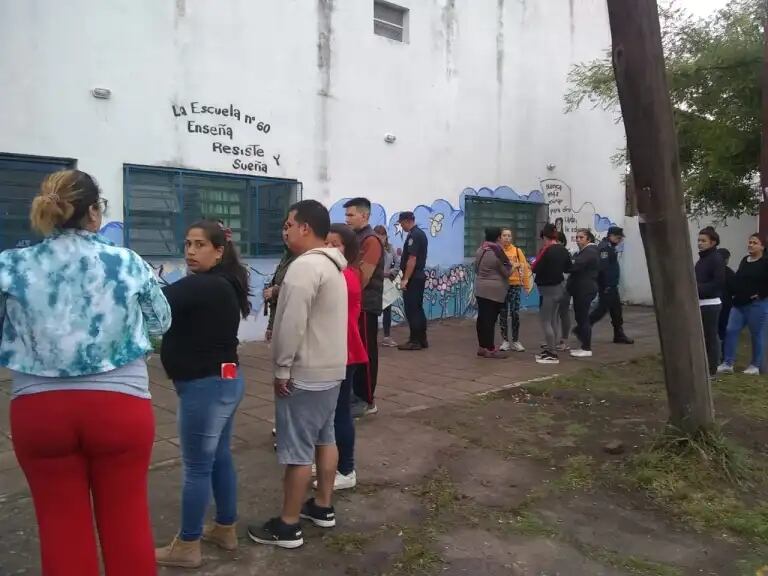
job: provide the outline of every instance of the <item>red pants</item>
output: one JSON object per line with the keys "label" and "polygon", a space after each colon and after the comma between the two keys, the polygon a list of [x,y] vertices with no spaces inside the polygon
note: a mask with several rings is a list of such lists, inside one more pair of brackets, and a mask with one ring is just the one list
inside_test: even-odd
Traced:
{"label": "red pants", "polygon": [[150,401],[115,392],[93,391],[54,391],[18,397],[11,402],[11,433],[16,456],[26,476],[32,495],[39,527],[43,576],[99,576],[99,565],[94,522],[95,517],[106,576],[155,576],[156,569],[147,495],[147,479],[154,434],[154,418]]}

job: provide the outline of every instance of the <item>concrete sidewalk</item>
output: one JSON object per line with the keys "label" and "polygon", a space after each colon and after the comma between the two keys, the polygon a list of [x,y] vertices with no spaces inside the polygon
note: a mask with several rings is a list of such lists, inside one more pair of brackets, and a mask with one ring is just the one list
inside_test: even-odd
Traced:
{"label": "concrete sidewalk", "polygon": [[[377,394],[380,414],[360,422],[358,469],[364,487],[367,478],[407,484],[427,473],[435,444],[422,438],[424,430],[405,436],[414,442],[409,446],[392,447],[387,440],[402,436],[411,424],[401,416],[451,403],[463,403],[477,395],[537,378],[566,374],[586,367],[626,360],[656,352],[659,347],[653,310],[637,308],[625,310],[626,332],[637,340],[634,346],[613,345],[610,324],[607,319],[596,328],[593,359],[575,361],[564,353],[558,366],[536,364],[533,357],[542,339],[537,316],[532,313],[523,314],[521,334],[528,351],[511,355],[507,360],[477,359],[473,320],[452,319],[430,324],[430,350],[416,352],[402,352],[395,349],[381,348],[380,373]],[[273,397],[268,347],[261,342],[243,345],[241,352],[242,369],[246,380],[246,395],[237,414],[234,446],[240,477],[240,501],[244,515],[257,514],[259,519],[278,510],[280,473],[271,448]],[[38,574],[36,531],[32,506],[23,476],[17,466],[10,442],[8,413],[9,387],[5,381],[0,386],[0,512],[6,520],[0,528],[0,574]],[[150,487],[156,535],[160,541],[169,538],[177,528],[180,477],[179,450],[175,419],[177,399],[172,386],[164,375],[157,357],[150,362],[151,383],[157,428]],[[203,574],[248,574],[223,568]],[[403,341],[405,334],[403,328],[395,328],[392,336]]]}

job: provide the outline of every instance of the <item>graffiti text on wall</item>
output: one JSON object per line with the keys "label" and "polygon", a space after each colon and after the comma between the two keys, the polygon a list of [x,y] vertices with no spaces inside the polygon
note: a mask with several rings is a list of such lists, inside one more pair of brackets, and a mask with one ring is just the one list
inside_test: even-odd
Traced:
{"label": "graffiti text on wall", "polygon": [[265,135],[271,131],[272,126],[255,116],[243,112],[238,108],[231,104],[227,106],[216,106],[193,101],[188,104],[172,104],[172,110],[175,118],[183,118],[187,133],[222,138],[227,138],[230,142],[215,140],[211,142],[211,152],[225,156],[232,157],[232,169],[268,175],[271,162],[280,167],[280,154],[274,154],[269,160],[262,145],[253,143],[237,145],[231,143],[235,137],[236,133],[231,124],[236,121],[248,126]]}

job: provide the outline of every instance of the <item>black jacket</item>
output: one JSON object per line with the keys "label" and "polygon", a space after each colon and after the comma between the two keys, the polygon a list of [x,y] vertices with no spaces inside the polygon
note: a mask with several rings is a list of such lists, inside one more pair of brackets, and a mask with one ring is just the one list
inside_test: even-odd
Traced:
{"label": "black jacket", "polygon": [[725,262],[715,246],[699,253],[700,258],[695,265],[695,272],[698,290],[698,297],[702,300],[707,299],[722,298],[725,286],[726,274],[726,269]]}
{"label": "black jacket", "polygon": [[189,275],[162,289],[172,310],[172,326],[162,339],[161,360],[169,379],[183,381],[221,375],[221,363],[237,363],[238,331],[241,315],[236,288],[218,266],[208,272]]}
{"label": "black jacket", "polygon": [[768,298],[768,261],[765,257],[751,263],[746,256],[741,262],[734,279],[734,285],[733,306],[738,307],[748,305],[757,300]]}
{"label": "black jacket", "polygon": [[565,247],[560,244],[553,244],[547,249],[534,264],[535,282],[538,286],[553,286],[561,284],[564,279],[564,274],[570,270],[571,266],[571,256]]}
{"label": "black jacket", "polygon": [[618,260],[618,254],[615,246],[611,244],[606,237],[599,243],[598,247],[600,259],[600,267],[598,277],[598,285],[601,290],[608,288],[614,288],[618,287],[620,279],[620,268]]}
{"label": "black jacket", "polygon": [[574,256],[567,284],[568,292],[573,296],[592,294],[596,293],[598,288],[597,284],[597,280],[600,264],[600,257],[597,245],[593,244],[589,244],[580,251]]}
{"label": "black jacket", "polygon": [[362,251],[363,244],[371,238],[381,246],[381,255],[370,279],[363,291],[362,300],[362,311],[369,312],[375,314],[381,314],[382,310],[382,305],[384,278],[384,249],[383,244],[369,224],[357,232],[357,237]]}

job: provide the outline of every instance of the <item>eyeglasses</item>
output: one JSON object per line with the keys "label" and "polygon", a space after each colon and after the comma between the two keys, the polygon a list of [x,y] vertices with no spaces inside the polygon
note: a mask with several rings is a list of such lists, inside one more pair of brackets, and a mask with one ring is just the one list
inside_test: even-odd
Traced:
{"label": "eyeglasses", "polygon": [[95,204],[99,209],[102,214],[102,215],[106,215],[108,208],[108,200],[104,198],[99,198],[99,199]]}

